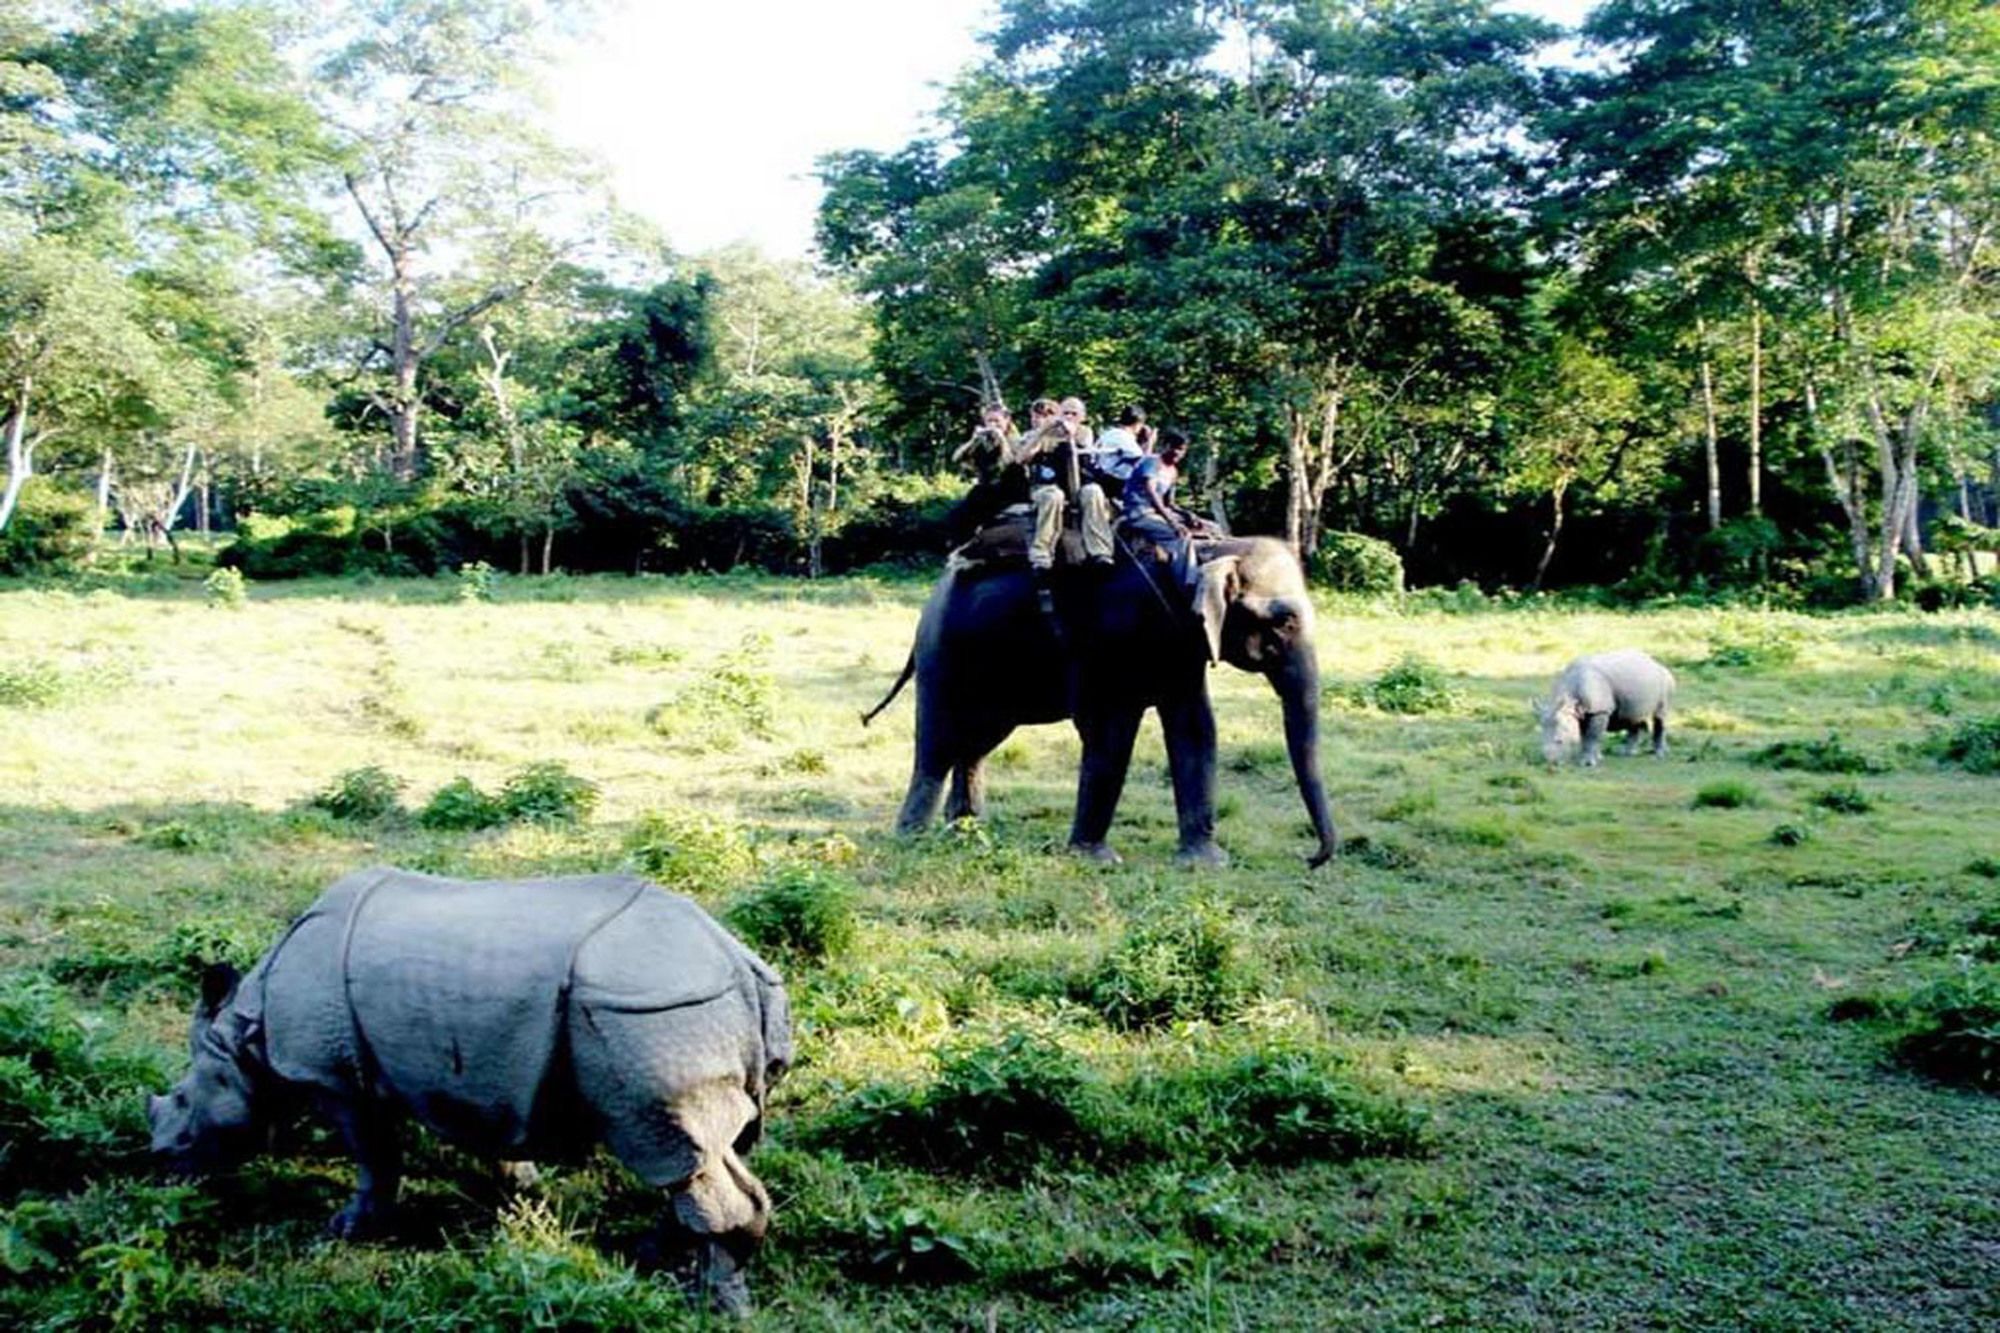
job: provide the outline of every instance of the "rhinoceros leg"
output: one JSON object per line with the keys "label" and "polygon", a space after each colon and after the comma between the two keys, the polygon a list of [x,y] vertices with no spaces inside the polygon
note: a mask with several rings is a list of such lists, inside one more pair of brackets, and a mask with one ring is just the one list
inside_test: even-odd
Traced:
{"label": "rhinoceros leg", "polygon": [[357,1192],[328,1222],[328,1231],[338,1238],[354,1240],[379,1235],[386,1229],[394,1209],[400,1178],[401,1156],[395,1114],[379,1106],[342,1099],[328,1099],[322,1106],[357,1164]]}
{"label": "rhinoceros leg", "polygon": [[737,1031],[745,1019],[735,1006],[723,1001],[666,1015],[595,1014],[572,1026],[572,1048],[579,1089],[600,1118],[606,1145],[640,1178],[669,1192],[675,1228],[693,1237],[701,1248],[701,1287],[716,1307],[728,1313],[748,1313],[749,1297],[742,1269],[765,1235],[771,1209],[769,1194],[738,1156],[737,1144],[747,1144],[760,1111],[746,1091]]}
{"label": "rhinoceros leg", "polygon": [[1666,733],[1666,715],[1662,712],[1654,716],[1651,722],[1652,742],[1652,753],[1657,757],[1663,757],[1667,754]]}
{"label": "rhinoceros leg", "polygon": [[1602,746],[1608,724],[1608,714],[1592,713],[1583,718],[1580,764],[1585,767],[1596,767],[1600,761]]}

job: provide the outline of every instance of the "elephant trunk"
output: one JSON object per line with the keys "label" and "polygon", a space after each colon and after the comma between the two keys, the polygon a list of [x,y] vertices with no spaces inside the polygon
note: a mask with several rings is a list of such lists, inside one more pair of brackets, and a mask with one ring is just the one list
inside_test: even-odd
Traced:
{"label": "elephant trunk", "polygon": [[1298,787],[1320,846],[1308,861],[1315,868],[1332,858],[1338,850],[1338,835],[1329,808],[1320,772],[1319,757],[1319,686],[1316,657],[1308,643],[1290,655],[1270,672],[1269,678],[1281,701],[1288,753]]}

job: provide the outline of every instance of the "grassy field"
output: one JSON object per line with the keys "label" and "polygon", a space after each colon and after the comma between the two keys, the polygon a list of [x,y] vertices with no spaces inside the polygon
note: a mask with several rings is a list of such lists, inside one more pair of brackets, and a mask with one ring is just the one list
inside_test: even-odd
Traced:
{"label": "grassy field", "polygon": [[[1925,1075],[1897,1058],[1898,1039],[1955,998],[2000,1002],[2000,776],[1976,771],[1999,738],[2000,614],[1808,617],[1700,608],[1624,614],[1538,606],[1327,604],[1318,629],[1327,681],[1327,774],[1346,854],[1315,872],[1271,697],[1258,681],[1218,668],[1223,871],[1174,870],[1171,795],[1151,722],[1113,835],[1127,864],[1104,870],[1062,856],[1077,747],[1064,727],[1020,732],[995,757],[991,821],[903,844],[886,834],[910,762],[910,702],[864,731],[856,721],[900,666],[924,588],[915,582],[503,579],[489,601],[461,599],[454,581],[256,587],[234,608],[190,583],[81,591],[0,589],[0,1322],[13,1326],[619,1327],[703,1324],[666,1276],[643,1275],[633,1259],[658,1202],[608,1162],[550,1173],[537,1194],[503,1198],[472,1163],[435,1146],[419,1153],[394,1241],[345,1247],[320,1235],[351,1182],[339,1153],[309,1130],[238,1178],[201,1191],[147,1176],[139,1092],[177,1077],[199,961],[254,958],[328,881],[375,861],[475,876],[639,867],[758,933],[792,983],[801,1054],[754,1160],[779,1202],[774,1232],[751,1276],[763,1326],[775,1328],[1965,1328],[2000,1320],[2000,1115],[1993,1031],[1965,1033]],[[1631,644],[1667,660],[1682,680],[1673,755],[1550,772],[1538,763],[1528,701],[1575,652]],[[366,818],[369,797],[394,796],[404,813]]]}

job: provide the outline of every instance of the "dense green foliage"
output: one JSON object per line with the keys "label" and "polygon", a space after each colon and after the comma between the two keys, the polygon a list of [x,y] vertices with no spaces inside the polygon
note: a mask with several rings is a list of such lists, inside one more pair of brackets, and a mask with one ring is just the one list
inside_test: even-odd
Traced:
{"label": "dense green foliage", "polygon": [[63,12],[0,2],[1,573],[73,566],[101,526],[151,546],[184,526],[237,532],[226,559],[254,579],[495,570],[819,572],[936,558],[961,480],[948,461],[984,393],[1081,392],[1102,421],[1131,401],[1195,438],[1184,498],[1241,529],[1283,532],[1341,589],[1473,582],[1485,588],[1619,583],[1633,599],[1691,590],[1820,604],[1914,594],[1927,608],[1990,603],[2000,488],[1996,226],[2000,226],[2000,27],[1981,0],[1601,3],[1575,35],[1483,0],[1210,4],[1195,0],[1006,0],[979,56],[941,95],[935,137],[822,162],[821,272],[738,249],[682,257],[603,198],[586,156],[547,140],[532,102],[552,30],[593,16],[568,0],[402,0],[362,7],[92,0]]}

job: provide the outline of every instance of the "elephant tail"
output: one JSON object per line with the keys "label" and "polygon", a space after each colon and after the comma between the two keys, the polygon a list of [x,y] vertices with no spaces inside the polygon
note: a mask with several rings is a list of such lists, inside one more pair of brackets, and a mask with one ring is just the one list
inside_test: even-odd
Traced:
{"label": "elephant tail", "polygon": [[907,659],[898,677],[885,696],[873,709],[861,714],[861,723],[865,727],[871,724],[875,717],[890,705],[913,676],[915,668],[914,648]]}

